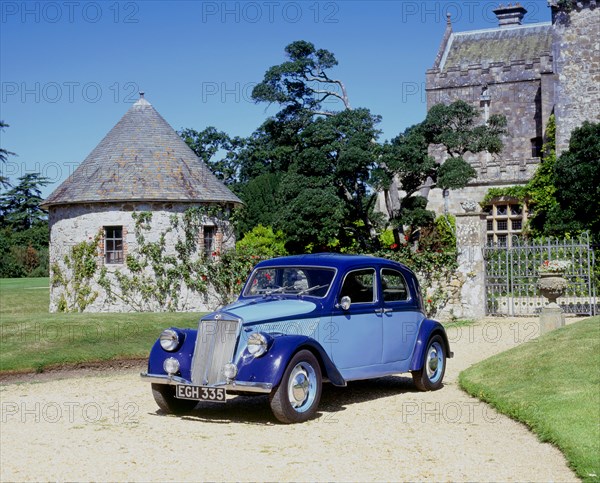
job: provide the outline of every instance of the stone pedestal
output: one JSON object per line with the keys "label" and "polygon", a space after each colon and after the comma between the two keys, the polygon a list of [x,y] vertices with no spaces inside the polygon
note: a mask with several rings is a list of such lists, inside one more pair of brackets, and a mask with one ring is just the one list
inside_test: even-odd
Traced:
{"label": "stone pedestal", "polygon": [[566,279],[562,277],[562,273],[539,273],[538,286],[543,296],[549,300],[549,304],[543,308],[540,314],[540,335],[551,331],[565,325],[564,312],[556,302],[558,298],[564,294],[568,284]]}
{"label": "stone pedestal", "polygon": [[471,202],[471,206],[463,207],[467,213],[456,214],[456,227],[458,258],[458,272],[465,278],[461,290],[461,306],[454,308],[454,316],[461,318],[480,318],[485,316],[486,308],[485,283],[483,248],[485,244],[484,217],[480,212],[476,211],[475,204]]}
{"label": "stone pedestal", "polygon": [[551,331],[564,326],[565,322],[564,314],[561,308],[557,306],[553,307],[548,306],[542,309],[540,315],[540,335],[544,334]]}

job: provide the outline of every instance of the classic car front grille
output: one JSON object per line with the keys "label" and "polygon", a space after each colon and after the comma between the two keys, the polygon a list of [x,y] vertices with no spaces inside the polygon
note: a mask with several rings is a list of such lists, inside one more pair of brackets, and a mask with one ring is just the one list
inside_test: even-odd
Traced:
{"label": "classic car front grille", "polygon": [[191,375],[193,384],[200,385],[211,385],[226,382],[226,379],[222,373],[223,367],[226,363],[232,362],[241,322],[238,320],[200,320],[194,354],[192,360],[192,368]]}

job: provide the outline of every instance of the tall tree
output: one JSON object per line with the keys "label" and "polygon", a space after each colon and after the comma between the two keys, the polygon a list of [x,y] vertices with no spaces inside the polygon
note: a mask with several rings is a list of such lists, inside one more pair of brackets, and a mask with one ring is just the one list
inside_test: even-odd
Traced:
{"label": "tall tree", "polygon": [[573,130],[569,144],[569,149],[561,154],[555,163],[553,171],[552,182],[555,188],[556,204],[552,206],[548,214],[544,229],[547,234],[560,235],[573,234],[589,230],[596,242],[600,241],[600,123],[591,123],[587,121],[581,126]]}
{"label": "tall tree", "polygon": [[255,86],[252,93],[253,99],[258,102],[276,103],[282,106],[284,113],[294,115],[299,111],[306,110],[314,114],[333,115],[335,112],[323,108],[323,104],[332,98],[341,102],[346,110],[351,108],[345,85],[341,80],[332,78],[328,71],[339,64],[333,53],[324,49],[316,49],[313,43],[301,40],[293,42],[285,47],[285,52],[289,60],[267,70],[262,82]]}
{"label": "tall tree", "polygon": [[245,203],[245,205],[242,209],[237,211],[235,216],[236,236],[239,240],[246,233],[250,232],[253,228],[258,226],[269,227],[278,226],[281,213],[281,202],[278,194],[282,173],[272,172],[266,172],[255,177],[238,187],[238,194]]}
{"label": "tall tree", "polygon": [[354,245],[362,249],[371,248],[371,241],[375,238],[369,215],[376,198],[367,185],[378,154],[378,145],[374,141],[379,135],[376,125],[380,120],[379,116],[374,116],[366,109],[344,110],[334,115],[317,119],[301,133],[302,144],[288,171],[282,178],[280,193],[282,204],[281,216],[277,227],[284,231],[293,245],[292,250],[303,251],[308,245],[320,249],[324,247],[348,247]]}
{"label": "tall tree", "polygon": [[[456,101],[449,105],[438,104],[431,108],[423,122],[408,129],[383,147],[383,152],[379,168],[374,174],[375,185],[383,192],[390,221],[394,229],[397,243],[403,226],[408,225],[414,227],[426,225],[433,221],[434,213],[426,209],[429,192],[433,187],[441,188],[447,194],[447,190],[463,188],[477,173],[464,158],[467,153],[475,154],[486,151],[492,154],[498,154],[503,148],[501,137],[505,133],[506,119],[502,116],[492,115],[485,124],[476,124],[480,114],[475,108],[463,101]],[[441,150],[446,160],[438,164],[430,154],[431,147]],[[398,195],[401,189],[403,196]]]}
{"label": "tall tree", "polygon": [[37,224],[46,220],[46,215],[45,211],[41,209],[40,205],[43,200],[41,196],[41,187],[46,186],[49,182],[48,178],[43,177],[38,173],[29,173],[18,178],[18,184],[0,196],[0,227],[9,227],[17,231],[22,231],[28,229]]}
{"label": "tall tree", "polygon": [[238,179],[239,171],[236,156],[237,151],[242,148],[244,144],[244,139],[237,137],[231,138],[228,134],[211,126],[201,131],[197,131],[193,129],[184,129],[178,133],[186,143],[195,153],[209,168],[216,177],[228,185],[234,184]]}
{"label": "tall tree", "polygon": [[[1,161],[4,165],[10,155],[15,155],[15,153],[9,151],[1,147],[0,148],[0,163]],[[8,189],[11,185],[8,178],[3,175],[0,175],[0,186]],[[0,120],[0,132],[6,128],[10,125],[4,122]]]}
{"label": "tall tree", "polygon": [[[376,161],[379,147],[376,140],[380,133],[376,126],[380,118],[371,114],[367,109],[352,109],[346,87],[342,81],[333,77],[331,71],[339,63],[332,52],[317,48],[311,42],[297,41],[285,47],[286,61],[267,70],[262,81],[253,90],[253,99],[258,102],[276,103],[281,107],[280,111],[263,125],[261,149],[257,152],[264,162],[249,164],[261,174],[267,169],[282,173],[277,196],[280,201],[276,206],[279,211],[274,219],[276,228],[283,230],[289,240],[291,251],[355,246],[366,250],[375,237],[370,217],[375,198],[368,186],[371,171]],[[329,109],[337,103],[337,109]]]}

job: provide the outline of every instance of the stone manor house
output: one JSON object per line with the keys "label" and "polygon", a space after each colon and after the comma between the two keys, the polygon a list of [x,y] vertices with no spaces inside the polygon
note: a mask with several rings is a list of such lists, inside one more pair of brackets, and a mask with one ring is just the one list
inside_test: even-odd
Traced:
{"label": "stone manor house", "polygon": [[552,22],[527,24],[522,22],[528,10],[519,4],[500,6],[494,10],[498,20],[496,28],[453,33],[450,17],[436,57],[426,76],[427,107],[462,99],[480,110],[482,122],[493,114],[503,114],[507,119],[508,135],[503,137],[504,149],[497,157],[484,153],[466,159],[477,170],[477,178],[460,190],[450,190],[445,200],[441,189],[435,189],[430,193],[428,206],[440,214],[446,210],[457,217],[457,235],[459,247],[459,271],[463,281],[458,306],[454,306],[454,314],[460,317],[484,316],[484,284],[483,247],[488,244],[510,245],[511,236],[520,234],[527,218],[527,206],[521,206],[517,200],[498,199],[482,209],[479,204],[490,188],[525,184],[532,176],[539,164],[546,127],[551,114],[556,116],[557,155],[567,149],[571,131],[586,121],[600,122],[600,7],[595,0],[548,0],[552,13]]}

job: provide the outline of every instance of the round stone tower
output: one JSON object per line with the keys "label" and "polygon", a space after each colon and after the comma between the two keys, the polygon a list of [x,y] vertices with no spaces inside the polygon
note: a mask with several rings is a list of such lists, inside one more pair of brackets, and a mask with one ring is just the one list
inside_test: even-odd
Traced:
{"label": "round stone tower", "polygon": [[[151,219],[150,228],[144,235],[146,241],[164,243],[165,254],[177,255],[178,232],[173,227],[174,220],[179,218],[181,227],[183,214],[191,207],[216,207],[226,211],[242,203],[222,182],[218,180],[141,93],[139,99],[69,177],[41,205],[49,211],[51,288],[50,293],[50,311],[65,310],[108,311],[157,310],[207,310],[207,296],[182,285],[180,294],[169,308],[154,301],[143,302],[143,298],[111,296],[98,282],[100,272],[115,285],[121,274],[129,277],[128,256],[138,250],[140,241],[135,235],[136,219],[139,213],[148,213]],[[232,230],[206,215],[198,232],[197,255],[216,253],[234,244]],[[89,267],[94,276],[78,281],[72,247],[97,240],[94,258],[95,266]]]}

